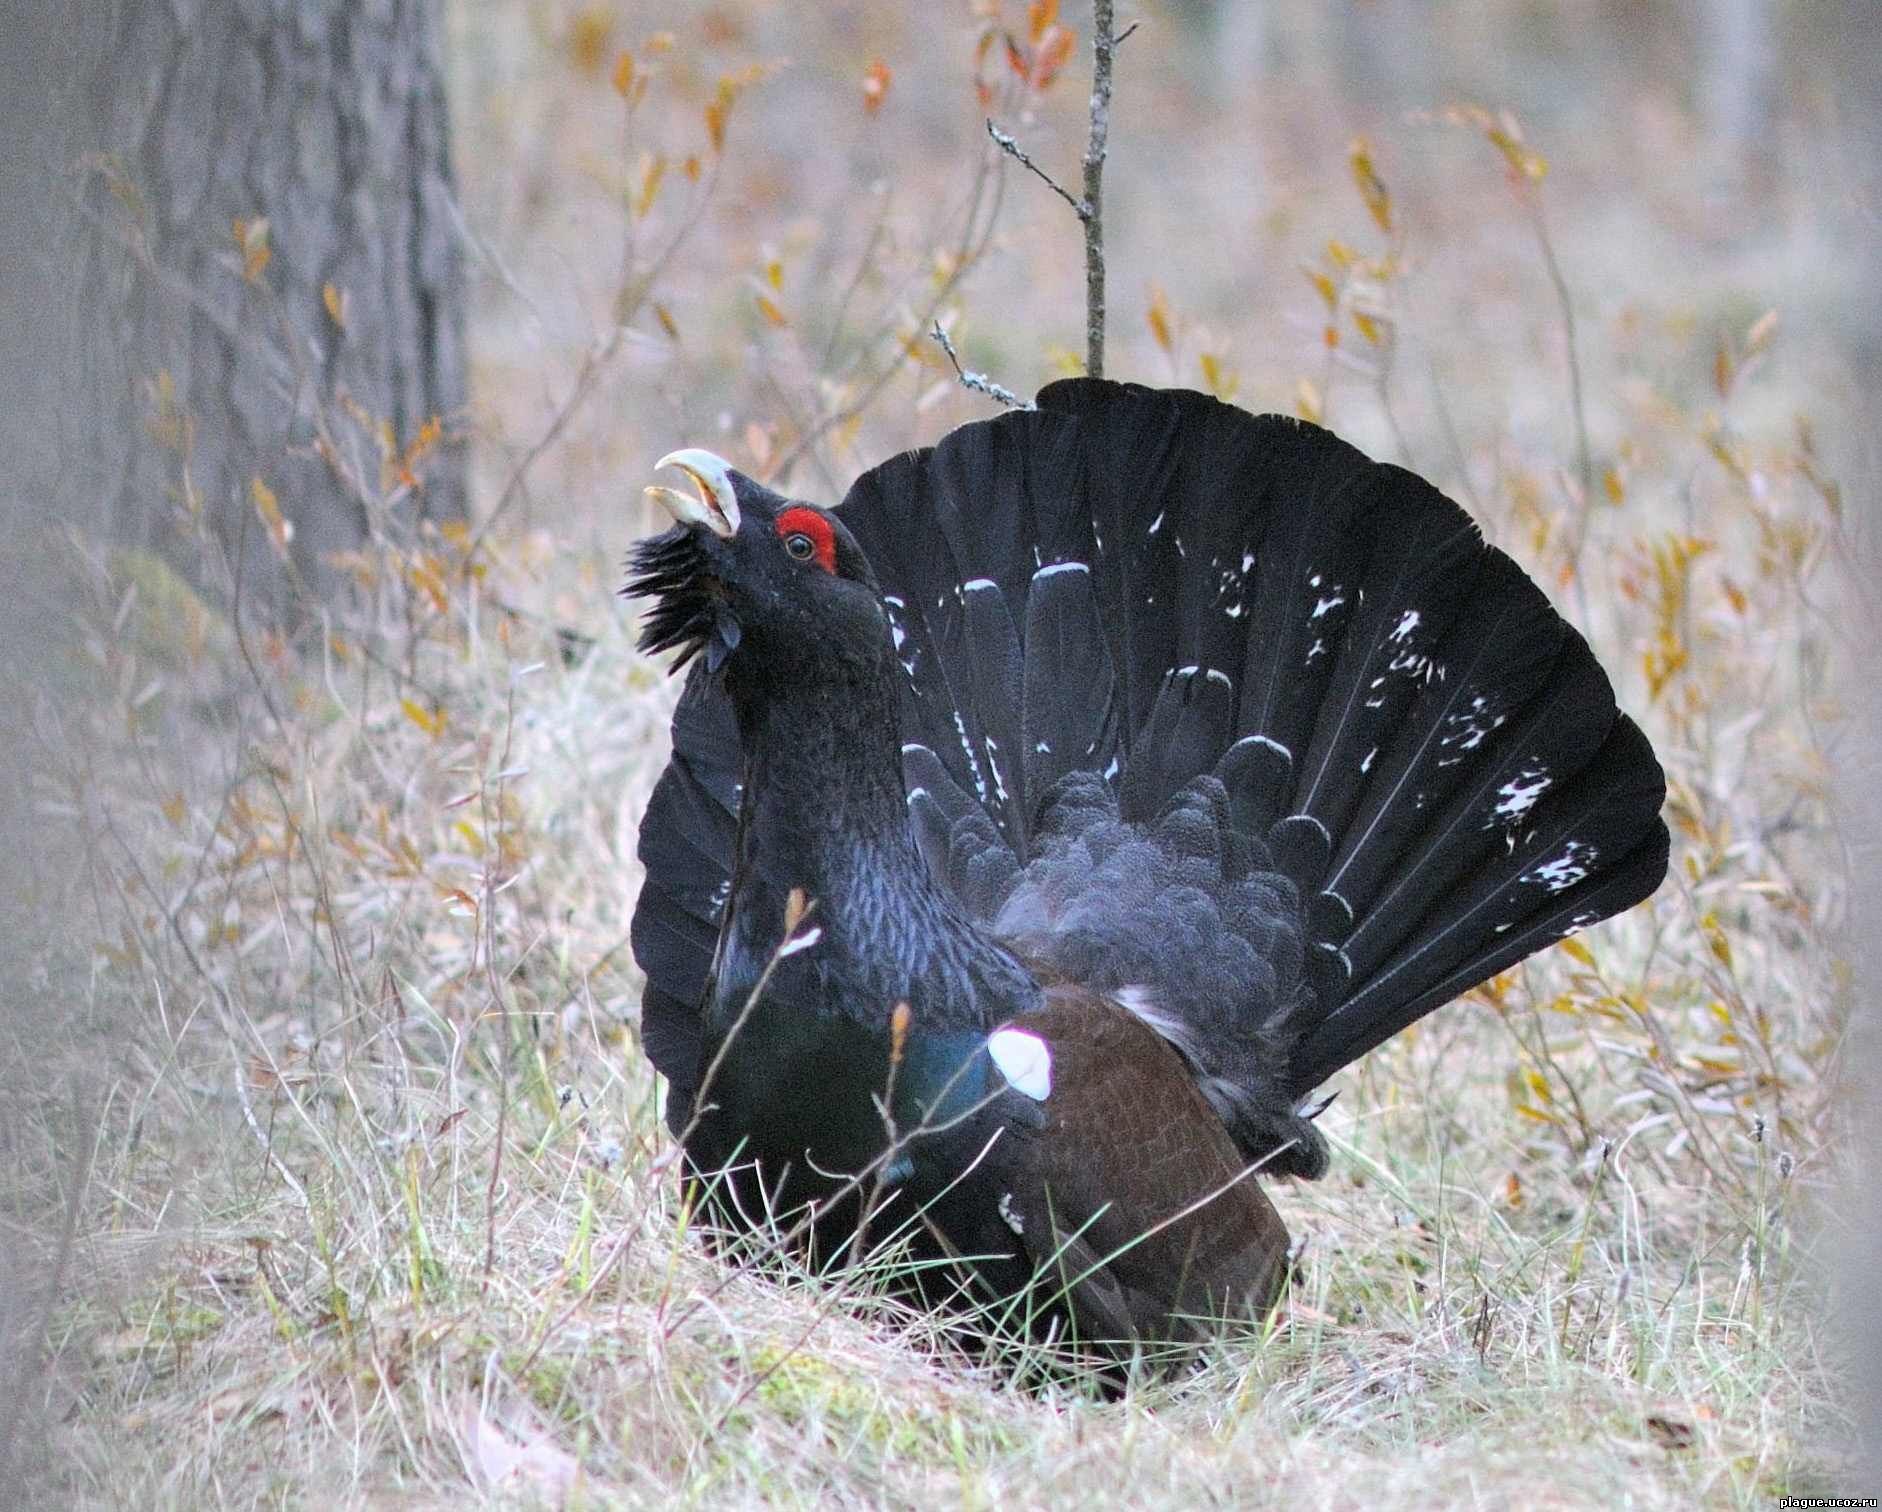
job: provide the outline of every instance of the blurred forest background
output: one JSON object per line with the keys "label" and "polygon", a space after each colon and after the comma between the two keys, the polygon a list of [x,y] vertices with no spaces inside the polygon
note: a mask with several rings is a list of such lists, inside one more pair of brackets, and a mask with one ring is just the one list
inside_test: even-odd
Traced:
{"label": "blurred forest background", "polygon": [[638,810],[659,767],[672,694],[613,594],[654,456],[704,444],[776,486],[831,504],[862,468],[997,407],[961,385],[929,328],[946,327],[964,365],[1023,395],[1083,361],[1083,244],[1067,205],[989,141],[988,118],[1074,192],[1085,142],[1091,16],[1082,2],[604,4],[575,0],[123,0],[83,11],[11,0],[0,72],[0,537],[6,934],[0,950],[0,1465],[23,1504],[430,1503],[471,1494],[630,1503],[1044,1501],[1349,1505],[1358,1494],[1678,1506],[1874,1490],[1851,1466],[1862,1414],[1841,1385],[1848,1357],[1882,1358],[1868,1286],[1881,1263],[1860,1186],[1867,949],[1882,933],[1873,833],[1874,496],[1882,465],[1882,10],[1867,0],[1147,0],[1123,6],[1105,191],[1112,375],[1315,418],[1458,497],[1586,629],[1668,761],[1677,877],[1653,906],[1475,994],[1358,1074],[1332,1116],[1346,1174],[1280,1198],[1317,1278],[1268,1345],[1114,1407],[1022,1396],[818,1300],[729,1275],[677,1236],[624,939]]}

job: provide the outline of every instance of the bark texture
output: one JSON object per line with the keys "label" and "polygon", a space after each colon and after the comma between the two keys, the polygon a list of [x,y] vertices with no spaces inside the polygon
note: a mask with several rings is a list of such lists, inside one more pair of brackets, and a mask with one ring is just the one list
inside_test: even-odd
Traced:
{"label": "bark texture", "polygon": [[[461,260],[455,226],[448,125],[431,0],[113,0],[81,43],[75,102],[81,140],[68,160],[79,224],[76,317],[87,382],[106,414],[75,449],[96,467],[91,490],[109,528],[126,540],[165,550],[202,581],[232,583],[238,561],[254,598],[285,609],[295,575],[315,586],[331,581],[328,554],[358,546],[379,529],[398,535],[419,518],[462,518],[466,502],[456,446],[465,388]],[[266,496],[293,525],[290,571],[269,536]],[[443,435],[422,442],[435,415]]]}

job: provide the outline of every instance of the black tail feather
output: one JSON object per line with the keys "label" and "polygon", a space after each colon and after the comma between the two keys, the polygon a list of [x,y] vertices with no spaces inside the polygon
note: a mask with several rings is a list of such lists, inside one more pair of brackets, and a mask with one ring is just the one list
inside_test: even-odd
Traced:
{"label": "black tail feather", "polygon": [[[1375,463],[1322,430],[1280,417],[1253,417],[1203,396],[1072,379],[1042,391],[1038,409],[968,426],[859,478],[841,513],[877,570],[906,679],[901,712],[912,825],[924,855],[982,918],[992,919],[1027,861],[1055,843],[1045,809],[1087,802],[1078,772],[1100,774],[1126,820],[1153,827],[1181,885],[1154,905],[1194,918],[1201,885],[1265,964],[1246,980],[1268,984],[1243,1007],[1175,1002],[1156,1005],[1205,1078],[1271,1082],[1259,1097],[1293,1099],[1403,1026],[1530,952],[1647,897],[1666,870],[1663,779],[1644,736],[1615,709],[1611,687],[1586,644],[1512,560],[1484,543],[1466,513],[1409,472]],[[709,967],[712,899],[731,861],[736,751],[720,696],[697,667],[675,727],[675,762],[655,793],[641,840],[650,880],[635,922],[635,950],[650,978],[649,1052],[678,1088],[685,1018]],[[708,626],[661,626],[675,642]],[[1296,986],[1304,947],[1311,998]]]}

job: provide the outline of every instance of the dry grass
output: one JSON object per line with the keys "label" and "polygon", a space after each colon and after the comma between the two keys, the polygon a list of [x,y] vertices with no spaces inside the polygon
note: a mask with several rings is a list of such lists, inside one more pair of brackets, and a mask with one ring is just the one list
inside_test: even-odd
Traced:
{"label": "dry grass", "polygon": [[[1849,984],[1835,947],[1846,873],[1828,784],[1842,725],[1836,556],[1848,546],[1842,503],[1808,414],[1812,349],[1761,323],[1766,288],[1737,255],[1693,245],[1680,296],[1654,301],[1651,268],[1616,269],[1603,230],[1630,208],[1534,177],[1475,120],[1402,127],[1374,150],[1385,193],[1408,158],[1444,193],[1356,194],[1345,140],[1294,145],[1240,287],[1137,283],[1131,248],[1173,212],[1143,166],[1121,169],[1109,201],[1140,228],[1113,237],[1114,372],[1239,387],[1243,403],[1319,408],[1378,452],[1420,460],[1580,616],[1669,766],[1676,872],[1653,903],[1490,984],[1339,1078],[1333,1176],[1274,1194],[1305,1247],[1304,1278],[1270,1328],[1107,1404],[1069,1374],[1026,1389],[1007,1365],[972,1365],[868,1291],[758,1275],[710,1257],[680,1220],[653,1080],[634,1043],[638,981],[626,947],[637,815],[662,761],[673,687],[634,652],[612,565],[638,523],[590,495],[626,496],[654,449],[728,432],[723,448],[821,498],[861,463],[979,412],[927,351],[896,357],[932,304],[957,321],[966,361],[1023,390],[1079,328],[1072,233],[1042,193],[976,188],[978,160],[893,115],[938,109],[904,50],[873,149],[933,189],[860,217],[854,175],[818,166],[779,182],[783,106],[741,93],[714,198],[637,216],[610,196],[647,180],[641,150],[681,154],[718,67],[772,56],[769,33],[664,54],[635,129],[678,146],[615,149],[607,69],[585,78],[575,9],[508,7],[482,31],[457,15],[464,70],[542,53],[467,116],[468,164],[509,125],[518,177],[466,171],[473,225],[502,227],[478,309],[478,469],[497,528],[376,549],[355,563],[359,598],[311,653],[236,628],[146,562],[71,549],[81,648],[46,726],[43,817],[73,844],[59,942],[35,955],[69,1030],[56,1047],[16,1022],[0,1052],[13,1169],[11,1215],[58,1286],[29,1408],[52,1435],[31,1469],[63,1505],[1266,1505],[1766,1505],[1779,1493],[1848,1491],[1846,1407],[1823,1308],[1840,1227],[1837,1083]],[[1123,55],[1117,133],[1155,167],[1205,105],[1147,124],[1127,102],[1177,98],[1146,34]],[[1551,259],[1588,287],[1578,336],[1589,423],[1572,425]],[[1063,91],[996,102],[1040,139],[1078,140]],[[639,242],[573,258],[541,204],[572,205],[577,232],[634,225]],[[994,317],[1043,268],[1038,326]],[[808,22],[799,54],[853,60]],[[1271,309],[1234,337],[1252,287]]]}

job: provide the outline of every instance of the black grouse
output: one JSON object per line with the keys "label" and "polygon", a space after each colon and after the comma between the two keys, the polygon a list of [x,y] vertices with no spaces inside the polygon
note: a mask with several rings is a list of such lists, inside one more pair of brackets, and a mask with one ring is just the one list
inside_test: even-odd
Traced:
{"label": "black grouse", "polygon": [[1305,422],[1246,413],[1200,394],[1077,379],[862,475],[836,512],[779,496],[704,451],[673,453],[699,495],[650,488],[679,523],[635,549],[627,593],[651,599],[641,645],[693,665],[673,721],[673,752],[640,828],[646,878],[631,932],[646,984],[641,1031],[693,1174],[733,1223],[775,1223],[823,1262],[900,1233],[937,1298],[949,1284],[1033,1329],[1095,1341],[1187,1340],[1220,1316],[1257,1314],[1279,1295],[1289,1236],[1253,1174],[1321,1175],[1328,1161],[1310,1099],[1335,1071],[1512,962],[1649,896],[1668,864],[1662,769],[1586,644],[1521,569],[1435,488]]}

